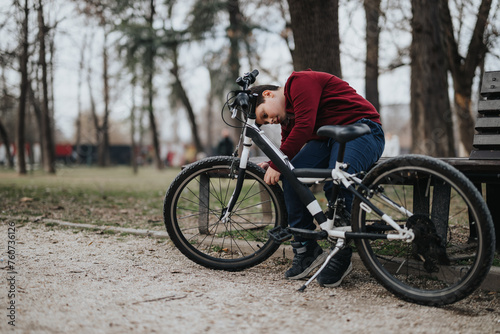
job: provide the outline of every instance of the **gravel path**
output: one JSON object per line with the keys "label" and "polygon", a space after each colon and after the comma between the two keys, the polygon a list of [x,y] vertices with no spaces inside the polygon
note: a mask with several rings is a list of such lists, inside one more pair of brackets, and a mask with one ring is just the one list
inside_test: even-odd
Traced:
{"label": "gravel path", "polygon": [[[496,293],[478,292],[464,301],[442,308],[433,308],[411,304],[395,298],[373,280],[364,269],[357,266],[338,289],[324,289],[313,283],[303,294],[295,291],[302,284],[281,279],[286,266],[275,259],[243,272],[231,273],[206,269],[191,262],[178,252],[169,241],[129,235],[112,235],[88,230],[52,228],[40,223],[28,223],[22,226],[18,222],[2,220],[0,229],[1,269],[3,285],[0,295],[0,332],[33,333],[302,333],[500,333],[500,296]],[[15,231],[15,267],[8,268],[6,253],[9,223],[18,225]],[[9,324],[9,303],[15,300],[15,327]],[[15,292],[15,299],[8,299],[9,289]],[[13,276],[15,280],[14,285],[7,280]]]}

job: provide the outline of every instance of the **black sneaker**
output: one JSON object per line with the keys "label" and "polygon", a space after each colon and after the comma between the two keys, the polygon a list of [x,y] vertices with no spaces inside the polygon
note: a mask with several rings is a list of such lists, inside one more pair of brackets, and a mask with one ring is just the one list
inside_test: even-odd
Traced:
{"label": "black sneaker", "polygon": [[333,256],[325,268],[318,274],[317,280],[320,286],[327,287],[331,288],[339,286],[344,278],[352,271],[352,264],[351,260],[352,254],[352,249],[349,247],[339,251],[338,253]]}
{"label": "black sneaker", "polygon": [[328,253],[324,253],[322,248],[318,245],[316,241],[309,240],[304,246],[301,242],[292,242],[293,251],[295,255],[293,259],[292,266],[289,270],[286,271],[285,276],[288,279],[296,280],[301,279],[309,275],[309,273],[322,264],[326,259]]}

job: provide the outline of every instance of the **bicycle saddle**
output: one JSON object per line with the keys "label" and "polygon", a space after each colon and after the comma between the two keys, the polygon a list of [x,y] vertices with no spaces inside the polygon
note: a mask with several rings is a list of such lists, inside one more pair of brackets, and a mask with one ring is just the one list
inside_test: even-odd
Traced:
{"label": "bicycle saddle", "polygon": [[317,132],[318,136],[325,136],[331,138],[340,143],[345,143],[369,133],[371,133],[371,129],[367,124],[361,123],[356,123],[348,125],[326,125],[319,128]]}

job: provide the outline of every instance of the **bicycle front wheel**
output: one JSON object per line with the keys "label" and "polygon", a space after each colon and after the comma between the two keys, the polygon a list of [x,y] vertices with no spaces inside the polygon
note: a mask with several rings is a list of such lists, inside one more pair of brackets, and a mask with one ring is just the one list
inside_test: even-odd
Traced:
{"label": "bicycle front wheel", "polygon": [[231,213],[226,220],[221,219],[226,213],[228,204],[237,182],[239,159],[228,157],[211,157],[189,165],[174,180],[166,194],[164,202],[164,220],[167,231],[175,246],[192,261],[209,268],[232,271],[241,270],[258,264],[269,258],[280,246],[270,239],[267,232],[280,224],[286,226],[286,212],[281,187],[267,185],[263,180],[264,170],[253,163],[248,163],[241,192]]}
{"label": "bicycle front wheel", "polygon": [[[391,292],[405,300],[426,305],[441,305],[453,303],[468,296],[482,283],[490,268],[493,259],[495,240],[492,220],[488,209],[478,190],[464,175],[449,165],[437,159],[418,155],[408,155],[387,160],[368,173],[362,183],[376,194],[370,201],[401,226],[413,230],[416,238],[410,243],[399,240],[380,239],[374,240],[357,240],[356,244],[361,258],[374,277]],[[360,199],[356,199],[353,204],[352,221],[354,231],[388,234],[397,232],[373,213],[363,210]],[[405,213],[397,207],[406,208],[411,213]]]}

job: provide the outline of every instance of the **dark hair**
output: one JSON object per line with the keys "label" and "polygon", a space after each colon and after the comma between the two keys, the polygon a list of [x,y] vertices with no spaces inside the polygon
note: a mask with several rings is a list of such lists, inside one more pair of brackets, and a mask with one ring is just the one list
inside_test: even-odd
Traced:
{"label": "dark hair", "polygon": [[270,90],[275,91],[279,89],[281,87],[274,85],[258,85],[250,88],[251,93],[253,94],[257,94],[256,107],[255,105],[256,108],[265,101],[263,97],[262,94],[265,90]]}

